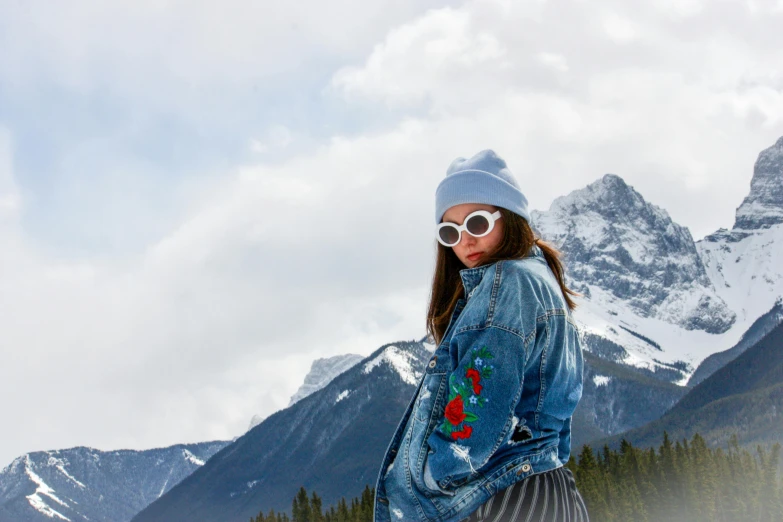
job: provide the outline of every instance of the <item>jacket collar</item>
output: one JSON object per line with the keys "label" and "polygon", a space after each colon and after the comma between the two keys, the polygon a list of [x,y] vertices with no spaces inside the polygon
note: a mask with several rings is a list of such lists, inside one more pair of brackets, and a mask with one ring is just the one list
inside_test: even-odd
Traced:
{"label": "jacket collar", "polygon": [[459,273],[462,280],[466,299],[482,279],[484,274],[487,269],[496,263],[491,264],[478,266],[478,267],[462,269]]}
{"label": "jacket collar", "polygon": [[[486,270],[494,265],[495,263],[490,264],[478,266],[479,267],[461,269],[459,272],[465,291],[465,296],[468,296],[472,292],[482,279]],[[534,244],[531,249],[530,254],[526,257],[537,257],[545,260],[542,250],[538,246]]]}

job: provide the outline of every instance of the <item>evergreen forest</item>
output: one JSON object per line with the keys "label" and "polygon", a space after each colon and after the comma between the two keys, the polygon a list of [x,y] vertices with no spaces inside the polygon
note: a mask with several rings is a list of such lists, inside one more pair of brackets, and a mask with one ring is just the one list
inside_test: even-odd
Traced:
{"label": "evergreen forest", "polygon": [[[666,432],[658,449],[640,449],[623,440],[618,451],[605,446],[597,452],[587,445],[583,446],[577,460],[573,455],[567,465],[576,478],[577,486],[587,506],[591,521],[606,522],[624,521],[643,522],[783,522],[783,486],[777,477],[780,466],[780,444],[774,444],[770,449],[758,445],[753,452],[740,447],[736,436],[732,437],[727,448],[710,449],[702,436],[695,434],[690,441],[685,439],[673,443]],[[343,498],[327,510],[323,508],[321,498],[313,491],[310,495],[303,486],[293,499],[291,515],[271,510],[265,515],[262,511],[249,522],[371,522],[373,518],[374,489],[367,485],[359,498],[353,498],[349,503]]]}

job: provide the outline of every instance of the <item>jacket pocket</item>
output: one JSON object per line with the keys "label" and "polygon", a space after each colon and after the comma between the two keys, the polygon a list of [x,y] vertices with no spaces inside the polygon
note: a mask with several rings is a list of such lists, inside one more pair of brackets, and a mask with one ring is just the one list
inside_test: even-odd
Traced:
{"label": "jacket pocket", "polygon": [[432,493],[441,495],[452,496],[456,494],[456,492],[450,489],[443,488],[436,482],[432,476],[429,465],[429,454],[425,458],[423,474],[423,480],[424,484],[428,490]]}

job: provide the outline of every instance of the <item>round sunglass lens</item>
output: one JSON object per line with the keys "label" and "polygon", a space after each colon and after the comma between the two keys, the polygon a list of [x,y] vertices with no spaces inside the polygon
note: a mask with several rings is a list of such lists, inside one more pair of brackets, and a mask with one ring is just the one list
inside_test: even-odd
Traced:
{"label": "round sunglass lens", "polygon": [[466,224],[466,227],[469,232],[474,235],[481,235],[486,233],[489,228],[489,221],[485,217],[481,215],[477,215],[470,218]]}
{"label": "round sunglass lens", "polygon": [[455,227],[451,226],[444,226],[439,229],[439,235],[441,240],[447,244],[450,245],[456,244],[459,238],[459,232]]}

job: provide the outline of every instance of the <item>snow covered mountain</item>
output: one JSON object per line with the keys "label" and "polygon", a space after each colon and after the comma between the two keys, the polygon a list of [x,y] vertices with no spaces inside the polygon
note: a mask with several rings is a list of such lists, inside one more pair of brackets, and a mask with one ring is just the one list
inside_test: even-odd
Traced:
{"label": "snow covered mountain", "polygon": [[750,193],[738,209],[736,223],[731,232],[723,229],[695,243],[688,229],[673,222],[666,211],[648,202],[618,176],[610,174],[584,188],[555,200],[547,212],[532,212],[532,222],[537,232],[564,252],[568,277],[572,287],[586,295],[574,316],[587,332],[618,347],[614,360],[684,385],[700,363],[709,356],[735,346],[757,318],[771,309],[776,299],[783,295],[783,269],[780,262],[783,252],[783,141],[782,137],[775,145],[761,152],[756,164]]}
{"label": "snow covered mountain", "polygon": [[[313,361],[310,370],[306,376],[304,382],[290,400],[288,407],[325,386],[330,382],[338,375],[349,369],[364,357],[357,354],[346,354],[325,358],[319,358]],[[248,431],[262,422],[267,417],[260,415],[254,415],[251,420]]]}
{"label": "snow covered mountain", "polygon": [[750,193],[744,200],[736,212],[735,224],[731,230],[720,229],[697,243],[697,248],[718,294],[735,309],[740,323],[752,322],[771,308],[777,299],[783,295],[783,137],[774,145],[761,152],[755,164]]}
{"label": "snow covered mountain", "polygon": [[36,522],[57,520],[78,522],[87,521],[121,522],[129,520],[136,513],[169,490],[229,443],[221,441],[193,444],[182,444],[164,448],[141,451],[123,450],[106,452],[84,447],[62,450],[30,453],[17,458],[0,473],[0,522]]}
{"label": "snow covered mountain", "polygon": [[752,179],[750,193],[745,199],[737,210],[734,227],[735,230],[753,231],[767,229],[774,225],[783,224],[783,136],[775,144],[760,153],[754,167],[754,175]]}
{"label": "snow covered mountain", "polygon": [[[368,357],[337,377],[325,387],[271,416],[215,456],[207,464],[133,518],[132,522],[243,522],[263,511],[271,509],[290,513],[292,499],[301,485],[319,494],[325,506],[333,505],[342,497],[358,496],[366,484],[374,487],[381,459],[435,347],[423,340],[385,344]],[[586,385],[572,428],[573,446],[641,425],[658,418],[684,393],[685,388],[643,375],[588,353],[585,366]]]}
{"label": "snow covered mountain", "polygon": [[[16,459],[0,473],[0,522],[35,522],[43,520],[100,521],[126,521],[201,466],[215,453],[231,442],[227,441],[173,446],[168,448],[140,451],[125,450],[105,452],[84,447],[62,450],[30,453]],[[291,400],[289,406],[324,387],[336,377],[364,358],[356,353],[315,360],[303,384]],[[255,417],[249,429],[263,421]],[[342,400],[348,396],[347,392],[337,399]]]}
{"label": "snow covered mountain", "polygon": [[568,270],[574,279],[605,291],[613,298],[621,300],[628,309],[641,317],[658,319],[687,330],[699,329],[712,333],[722,333],[730,328],[735,319],[734,315],[716,293],[701,262],[692,237],[688,229],[674,223],[666,211],[645,201],[642,196],[615,174],[608,175],[580,190],[556,199],[546,213],[534,212],[533,220],[545,239],[563,246],[568,255]]}
{"label": "snow covered mountain", "polygon": [[688,383],[689,388],[695,386],[740,355],[763,338],[783,322],[783,298],[778,298],[771,310],[759,317],[741,338],[738,344],[727,350],[710,355],[698,367],[691,377]]}
{"label": "snow covered mountain", "polygon": [[314,392],[321,389],[334,379],[338,375],[352,367],[365,357],[357,354],[346,354],[325,358],[320,358],[313,361],[311,368],[302,385],[292,397],[288,405],[288,407]]}
{"label": "snow covered mountain", "polygon": [[779,324],[769,331],[735,358],[697,384],[671,409],[659,419],[639,428],[628,431],[619,436],[595,441],[594,447],[601,447],[604,443],[618,448],[621,437],[637,447],[651,447],[659,445],[665,430],[672,440],[690,439],[695,433],[701,434],[711,447],[725,447],[732,436],[736,436],[738,444],[754,451],[757,446],[768,447],[775,443],[783,443],[783,432],[780,418],[777,414],[783,407],[783,324]]}
{"label": "snow covered mountain", "polygon": [[292,499],[301,485],[319,493],[325,507],[334,504],[343,496],[358,495],[367,483],[374,486],[380,460],[434,348],[422,342],[406,341],[382,346],[368,357],[336,377],[323,388],[275,413],[238,439],[174,489],[149,506],[133,518],[134,522],[164,521],[169,522],[230,521],[245,522],[263,509],[290,512]]}

